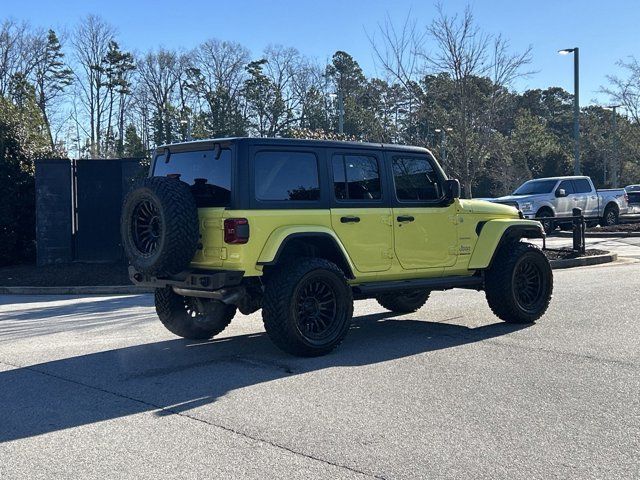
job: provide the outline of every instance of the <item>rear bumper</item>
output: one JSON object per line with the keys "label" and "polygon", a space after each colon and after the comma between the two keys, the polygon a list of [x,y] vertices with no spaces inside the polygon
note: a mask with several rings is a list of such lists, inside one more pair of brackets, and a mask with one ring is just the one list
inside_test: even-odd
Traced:
{"label": "rear bumper", "polygon": [[216,270],[217,271],[195,270],[188,270],[176,275],[170,277],[162,278],[146,275],[138,271],[130,265],[129,270],[129,276],[132,282],[136,285],[151,288],[162,288],[170,286],[176,289],[187,290],[205,293],[212,292],[229,287],[237,286],[241,283],[244,276],[244,271]]}

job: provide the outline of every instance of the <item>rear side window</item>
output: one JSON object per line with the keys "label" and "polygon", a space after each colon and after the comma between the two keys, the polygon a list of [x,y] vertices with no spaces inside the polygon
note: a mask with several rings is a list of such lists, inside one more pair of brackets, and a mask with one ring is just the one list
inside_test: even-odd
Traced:
{"label": "rear side window", "polygon": [[564,189],[567,195],[576,193],[574,189],[574,184],[569,180],[563,180],[559,185],[557,190]]}
{"label": "rear side window", "polygon": [[317,157],[313,154],[305,152],[279,151],[265,151],[256,153],[254,163],[254,180],[256,199],[266,201],[312,201],[319,200],[320,194]]}
{"label": "rear side window", "polygon": [[381,198],[381,193],[380,170],[377,158],[371,156],[359,155],[334,155],[332,161],[335,199],[340,200],[377,200]]}
{"label": "rear side window", "polygon": [[575,193],[588,193],[592,191],[591,185],[590,184],[588,180],[584,179],[577,179],[579,180],[574,180],[573,184],[574,182]]}
{"label": "rear side window", "polygon": [[207,150],[171,153],[168,158],[163,154],[156,157],[153,175],[158,176],[176,175],[181,180],[190,185],[199,207],[229,206],[231,191],[231,151],[227,149],[222,149],[217,159],[213,150]]}
{"label": "rear side window", "polygon": [[396,193],[398,200],[403,201],[421,201],[438,200],[441,196],[441,192],[437,175],[428,159],[424,158],[395,156],[392,163]]}

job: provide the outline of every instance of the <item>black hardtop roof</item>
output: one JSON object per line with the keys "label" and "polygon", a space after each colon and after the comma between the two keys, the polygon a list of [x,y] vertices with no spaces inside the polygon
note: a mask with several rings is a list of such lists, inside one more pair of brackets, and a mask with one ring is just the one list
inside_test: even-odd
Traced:
{"label": "black hardtop roof", "polygon": [[352,141],[322,140],[308,139],[278,138],[246,137],[230,137],[228,138],[221,138],[201,140],[164,145],[157,148],[157,152],[160,153],[165,149],[180,151],[184,151],[194,147],[200,149],[213,148],[214,144],[235,143],[244,143],[249,145],[270,146],[291,146],[345,148],[362,149],[384,149],[396,151],[403,151],[417,153],[430,153],[428,149],[422,147],[393,144],[372,143]]}

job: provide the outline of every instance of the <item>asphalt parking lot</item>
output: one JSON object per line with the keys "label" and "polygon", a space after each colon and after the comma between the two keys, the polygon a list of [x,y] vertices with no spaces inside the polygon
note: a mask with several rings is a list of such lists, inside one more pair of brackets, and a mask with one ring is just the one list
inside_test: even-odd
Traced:
{"label": "asphalt parking lot", "polygon": [[492,315],[481,293],[458,290],[434,294],[425,307],[413,315],[395,316],[385,312],[373,301],[357,302],[353,327],[344,344],[334,354],[314,359],[293,358],[278,351],[265,336],[259,314],[236,318],[221,337],[208,342],[189,342],[171,336],[155,318],[151,295],[100,297],[0,296],[0,478],[368,478],[640,478],[640,263],[628,259],[614,264],[555,271],[555,293],[549,313],[536,325],[526,327],[505,325]]}

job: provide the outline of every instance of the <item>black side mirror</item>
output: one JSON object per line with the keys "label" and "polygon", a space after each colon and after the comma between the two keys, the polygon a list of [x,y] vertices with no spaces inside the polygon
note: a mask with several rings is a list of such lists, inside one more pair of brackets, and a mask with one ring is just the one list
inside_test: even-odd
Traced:
{"label": "black side mirror", "polygon": [[566,197],[567,195],[565,189],[559,189],[557,190],[556,191],[556,196],[557,198]]}
{"label": "black side mirror", "polygon": [[444,186],[445,194],[445,198],[448,200],[452,200],[460,197],[461,192],[461,188],[459,180],[455,179],[447,179]]}

